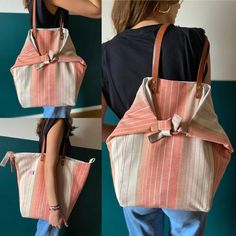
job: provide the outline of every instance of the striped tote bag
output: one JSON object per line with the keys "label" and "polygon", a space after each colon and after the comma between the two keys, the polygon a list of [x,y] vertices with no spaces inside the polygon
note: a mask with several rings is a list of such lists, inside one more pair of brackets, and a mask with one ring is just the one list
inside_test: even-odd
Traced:
{"label": "striped tote bag", "polygon": [[86,64],[84,60],[76,54],[75,48],[69,34],[69,31],[63,27],[63,17],[61,16],[60,28],[44,29],[37,29],[36,26],[36,0],[33,0],[33,13],[32,15],[33,29],[29,30],[24,46],[11,69],[17,93],[18,99],[22,107],[28,108],[29,107],[54,106],[74,106],[76,103],[79,91],[86,69]]}
{"label": "striped tote bag", "polygon": [[[9,159],[10,159],[12,169],[16,167],[20,206],[20,210],[22,217],[49,220],[49,208],[45,189],[44,170],[44,160],[46,155],[39,153],[18,153],[8,152],[2,160],[0,166],[5,167]],[[59,203],[66,220],[68,219],[77,200],[82,190],[90,170],[91,165],[96,159],[90,159],[89,163],[66,157],[61,156],[58,162],[57,169],[57,176]]]}
{"label": "striped tote bag", "polygon": [[163,37],[169,25],[164,23],[158,32],[154,47],[152,77],[145,77],[130,108],[125,114],[107,140],[107,145],[109,151],[114,185],[117,198],[121,206],[126,207],[167,208],[179,210],[198,211],[206,212],[210,210],[215,193],[228,164],[233,150],[230,142],[219,122],[213,106],[211,95],[211,86],[202,82],[205,67],[209,50],[209,43],[206,39],[200,63],[196,82],[174,81],[158,78],[159,61]]}

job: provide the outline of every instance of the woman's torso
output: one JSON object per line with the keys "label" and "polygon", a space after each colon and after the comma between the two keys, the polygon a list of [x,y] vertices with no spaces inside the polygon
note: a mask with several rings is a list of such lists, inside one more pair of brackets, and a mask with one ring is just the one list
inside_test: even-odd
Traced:
{"label": "woman's torso", "polygon": [[[63,138],[61,144],[59,153],[62,155],[64,150],[63,149],[65,144],[65,154],[66,156],[70,156],[71,150],[71,146],[69,138],[71,132],[69,127],[70,127],[69,121],[67,119],[63,119],[65,123],[64,130]],[[41,154],[43,143],[44,137],[46,138],[49,131],[55,123],[58,120],[55,118],[50,118],[52,119],[48,119],[47,122],[41,132],[39,136],[39,151]],[[46,145],[45,143],[45,148],[44,152],[46,152]]]}
{"label": "woman's torso", "polygon": [[[138,89],[140,86],[144,77],[151,76],[152,72],[152,63],[153,47],[156,35],[161,25],[153,25],[135,29],[127,30],[119,34],[111,40],[103,44],[102,69],[102,85],[103,93],[109,106],[116,113],[119,118],[122,118],[125,112],[129,109],[132,104]],[[197,77],[197,73],[205,38],[205,31],[200,28],[187,28],[171,25],[166,34],[163,41],[160,62],[159,76],[164,79],[182,81],[195,81]]]}
{"label": "woman's torso", "polygon": [[[64,27],[67,28],[69,27],[69,14],[67,10],[63,9],[58,7],[56,12],[53,14],[48,10],[44,2],[44,0],[37,0],[36,17],[37,15],[36,21],[37,19],[37,27],[40,28],[56,28],[60,26],[61,15],[62,15],[64,22]],[[33,0],[31,0],[29,6],[29,10],[31,22],[32,25],[32,16],[33,4]]]}

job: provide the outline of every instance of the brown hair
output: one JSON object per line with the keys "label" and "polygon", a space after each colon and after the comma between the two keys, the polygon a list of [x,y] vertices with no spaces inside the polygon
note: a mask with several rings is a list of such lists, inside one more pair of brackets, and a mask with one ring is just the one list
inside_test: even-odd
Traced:
{"label": "brown hair", "polygon": [[[48,119],[44,118],[41,118],[38,123],[36,131],[37,135],[40,135],[43,130]],[[73,125],[73,121],[72,118],[65,118],[65,119],[69,125],[69,135],[71,136],[74,134],[72,133],[75,128]]]}
{"label": "brown hair", "polygon": [[160,8],[160,3],[166,2],[170,5],[175,4],[179,2],[179,0],[172,1],[166,0],[138,0],[140,1],[134,0],[124,0],[126,1],[115,0],[114,3],[112,11],[112,20],[116,30],[118,34],[126,29],[129,29],[143,20],[154,16],[157,15]]}
{"label": "brown hair", "polygon": [[25,8],[29,8],[28,7],[30,0],[23,0],[23,4]]}

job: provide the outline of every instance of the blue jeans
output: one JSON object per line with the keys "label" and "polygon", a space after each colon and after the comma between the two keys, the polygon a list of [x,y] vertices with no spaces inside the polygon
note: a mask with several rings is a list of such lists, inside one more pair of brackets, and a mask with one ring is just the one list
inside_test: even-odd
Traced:
{"label": "blue jeans", "polygon": [[37,225],[37,230],[35,236],[59,236],[59,229],[56,227],[52,227],[54,226],[49,225],[48,221],[44,220],[38,220]]}
{"label": "blue jeans", "polygon": [[164,215],[168,216],[170,223],[170,228],[169,235],[174,236],[203,236],[207,217],[207,213],[201,212],[181,211],[168,209],[152,208],[123,208],[125,218],[129,233],[130,236],[164,236]]}
{"label": "blue jeans", "polygon": [[44,112],[43,113],[43,118],[66,118],[70,117],[71,108],[73,107],[69,106],[55,107],[48,106],[44,106],[46,107],[43,107]]}

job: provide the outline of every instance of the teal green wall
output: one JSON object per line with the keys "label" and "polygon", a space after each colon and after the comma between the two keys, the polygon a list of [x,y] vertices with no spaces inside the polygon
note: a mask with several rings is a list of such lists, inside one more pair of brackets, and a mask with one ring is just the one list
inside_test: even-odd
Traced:
{"label": "teal green wall", "polygon": [[[235,202],[236,190],[236,160],[234,155],[229,165],[215,197],[213,207],[209,214],[207,222],[206,231],[204,236],[236,236],[236,214],[235,216],[236,208]],[[103,144],[102,155],[103,156],[102,161],[102,216],[102,236],[124,236],[128,235],[123,215],[122,209],[118,204],[116,199],[112,182],[108,152],[105,144]],[[221,81],[212,83],[212,94],[216,112],[221,123],[230,138],[232,144],[236,149],[236,127],[235,123],[236,115],[236,99],[234,98],[236,90],[236,82],[225,82]],[[105,118],[106,122],[115,123],[118,121],[117,117],[109,110],[107,113]]]}
{"label": "teal green wall", "polygon": [[[18,101],[12,77],[9,70],[14,63],[17,56],[22,48],[27,35],[27,32],[29,28],[29,14],[0,13],[0,35],[1,33],[0,42],[0,117],[11,117],[23,115],[29,115],[43,112],[41,108],[31,108],[25,109],[21,107]],[[76,107],[85,107],[89,106],[100,105],[100,79],[101,75],[100,71],[101,59],[101,21],[73,15],[74,16],[70,16],[70,33],[78,53],[86,62],[88,66],[84,80],[82,84]]]}
{"label": "teal green wall", "polygon": [[[93,157],[97,159],[92,166],[91,170],[84,188],[78,200],[68,221],[69,227],[65,231],[64,235],[69,236],[101,236],[101,203],[100,205],[101,197],[101,151],[91,149],[72,147],[71,157],[86,161]],[[21,217],[19,209],[18,192],[16,177],[16,173],[11,173],[9,164],[4,168],[0,167],[0,201],[1,205],[0,216],[0,224],[1,228],[0,233],[1,236],[34,236],[36,225],[36,220],[29,219]],[[15,152],[37,152],[38,148],[38,142],[13,138],[1,137],[0,135],[0,159],[4,156],[7,151],[11,150]]]}

